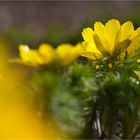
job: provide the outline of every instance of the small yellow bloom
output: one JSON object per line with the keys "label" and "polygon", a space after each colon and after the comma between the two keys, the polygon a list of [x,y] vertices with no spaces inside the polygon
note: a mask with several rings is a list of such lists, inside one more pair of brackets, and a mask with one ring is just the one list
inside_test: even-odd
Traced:
{"label": "small yellow bloom", "polygon": [[46,65],[54,63],[63,66],[71,64],[80,54],[81,48],[81,44],[76,44],[78,45],[74,46],[70,44],[63,44],[59,45],[55,50],[50,44],[41,44],[38,49],[39,50],[34,49],[30,49],[27,45],[21,45],[19,46],[20,56],[21,57],[18,61],[18,62],[23,63],[30,66],[36,66],[34,67],[41,65]]}
{"label": "small yellow bloom", "polygon": [[123,56],[126,51],[129,53],[131,53],[135,50],[136,50],[138,38],[140,37],[140,28],[139,28],[135,30],[134,29],[132,22],[128,21],[121,25],[119,21],[115,19],[111,19],[113,20],[109,20],[104,26],[101,22],[95,22],[94,26],[94,30],[91,28],[87,28],[83,30],[82,34],[84,41],[82,44],[83,46],[83,50],[81,54],[81,55],[88,58],[92,60],[96,60],[105,58],[106,57],[114,57],[119,58]]}

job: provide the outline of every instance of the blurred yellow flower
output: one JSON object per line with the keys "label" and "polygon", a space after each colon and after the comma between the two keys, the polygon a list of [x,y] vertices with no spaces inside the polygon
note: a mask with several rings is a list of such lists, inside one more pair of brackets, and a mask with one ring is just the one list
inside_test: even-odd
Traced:
{"label": "blurred yellow flower", "polygon": [[81,55],[92,60],[95,60],[102,59],[106,57],[112,57],[119,58],[123,56],[126,51],[129,53],[131,53],[136,50],[137,41],[138,41],[140,34],[140,28],[139,28],[135,30],[134,29],[132,22],[128,21],[121,25],[119,21],[115,19],[111,19],[104,25],[100,22],[95,22],[94,26],[94,30],[91,28],[85,28],[82,33],[82,34],[84,41],[82,44],[83,48]]}
{"label": "blurred yellow flower", "polygon": [[50,64],[54,63],[55,64],[61,65],[63,66],[71,64],[80,54],[81,49],[81,45],[80,43],[75,46],[74,46],[70,44],[63,44],[59,45],[55,50],[50,44],[41,44],[38,49],[38,50],[34,49],[30,49],[27,45],[20,44],[22,45],[19,46],[20,56],[22,58],[18,59],[18,62],[26,64],[26,65],[35,66]]}
{"label": "blurred yellow flower", "polygon": [[58,57],[58,58],[61,62],[62,65],[68,65],[76,59],[80,54],[81,48],[81,44],[80,43],[75,46],[70,45],[72,44],[63,44],[59,45],[56,49],[56,53]]}

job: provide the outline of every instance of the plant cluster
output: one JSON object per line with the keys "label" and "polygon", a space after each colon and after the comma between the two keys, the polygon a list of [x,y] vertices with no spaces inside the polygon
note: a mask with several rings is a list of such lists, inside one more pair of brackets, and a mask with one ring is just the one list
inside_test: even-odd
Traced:
{"label": "plant cluster", "polygon": [[60,130],[59,137],[64,138],[69,138],[108,139],[121,139],[126,138],[131,139],[136,137],[140,132],[140,57],[140,28],[135,30],[132,22],[128,21],[121,25],[119,21],[115,19],[110,20],[104,25],[100,22],[96,22],[94,25],[94,30],[88,27],[83,30],[82,34],[84,41],[76,45],[66,44],[61,44],[55,49],[49,44],[43,43],[45,44],[40,45],[38,49],[31,49],[26,45],[19,45],[20,58],[12,60],[14,62],[28,66],[32,71],[32,75],[28,83],[28,87],[30,90],[33,102],[40,111],[42,115],[42,119],[46,120],[48,112],[51,114],[51,119],[56,124],[58,129]]}

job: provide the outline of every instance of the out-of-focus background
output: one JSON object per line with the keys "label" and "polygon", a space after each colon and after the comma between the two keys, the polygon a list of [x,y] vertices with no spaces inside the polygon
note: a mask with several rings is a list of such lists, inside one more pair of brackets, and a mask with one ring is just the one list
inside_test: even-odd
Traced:
{"label": "out-of-focus background", "polygon": [[78,41],[82,40],[80,32],[82,31],[83,27],[92,26],[95,21],[98,20],[105,22],[109,19],[113,18],[117,18],[122,22],[129,20],[133,21],[135,27],[139,26],[140,22],[140,1],[99,1],[75,1],[77,2],[71,1],[33,1],[10,1],[4,2],[0,2],[0,34],[4,35],[13,42],[17,44],[21,42],[22,43],[36,44],[42,41],[44,42],[48,42],[52,43],[56,45],[62,42],[68,42],[75,43]]}
{"label": "out-of-focus background", "polygon": [[[33,48],[37,48],[40,43],[49,43],[56,47],[62,43],[67,43],[76,44],[82,41],[81,31],[88,26],[93,27],[94,22],[98,20],[104,23],[110,19],[114,18],[119,19],[121,23],[128,20],[132,21],[136,29],[140,24],[140,1],[90,1],[40,1],[1,1],[0,4],[0,102],[0,139],[11,138],[40,138],[58,138],[59,130],[52,118],[54,117],[56,120],[60,117],[64,125],[63,130],[66,122],[67,126],[67,131],[73,131],[78,133],[80,130],[77,126],[81,127],[83,120],[77,119],[79,109],[74,106],[82,100],[77,101],[73,95],[72,97],[68,88],[62,85],[55,71],[38,74],[38,72],[31,81],[32,74],[32,70],[20,65],[13,63],[9,63],[9,60],[19,57],[18,48],[19,44],[26,44]],[[58,95],[54,97],[50,106],[47,103],[50,93],[57,89]],[[75,76],[75,70],[79,71],[84,70],[80,64],[74,70],[69,72],[67,76]],[[50,112],[45,110],[52,107],[55,115],[51,116]],[[66,81],[67,84],[69,82],[64,79],[69,79],[64,73],[62,82]],[[28,84],[33,85],[35,82],[34,90],[28,88]],[[78,80],[83,89],[83,85],[89,83]],[[37,100],[37,106],[32,105],[33,100]],[[75,113],[71,108],[71,101],[74,109],[77,109]],[[46,111],[45,117],[42,115],[44,110]],[[90,91],[95,86],[91,86],[88,91]],[[89,77],[89,82],[94,83]],[[69,115],[65,110],[70,111]],[[72,127],[74,121],[74,130]],[[49,89],[47,93],[45,89]],[[84,88],[87,89],[83,93],[87,91],[88,88]],[[76,94],[76,90],[73,88],[75,92]],[[66,120],[62,119],[66,117]],[[38,88],[41,87],[41,90]],[[70,119],[70,121],[66,121]]]}

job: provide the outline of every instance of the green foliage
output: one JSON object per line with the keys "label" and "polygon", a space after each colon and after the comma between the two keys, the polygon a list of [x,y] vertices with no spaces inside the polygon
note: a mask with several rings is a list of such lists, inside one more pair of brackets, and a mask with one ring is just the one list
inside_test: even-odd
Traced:
{"label": "green foliage", "polygon": [[51,112],[52,115],[53,113],[53,118],[61,129],[62,133],[61,136],[65,138],[78,138],[82,136],[87,123],[90,115],[89,115],[92,111],[93,102],[97,88],[96,84],[95,83],[94,75],[89,65],[85,65],[78,63],[74,63],[74,64],[67,68],[61,69],[57,71],[55,71],[51,69],[46,71],[46,70],[35,72],[32,82],[32,88],[36,106],[43,112],[44,118],[46,113]]}
{"label": "green foliage", "polygon": [[57,118],[58,121],[60,125],[64,132],[65,133],[66,133],[72,137],[78,138],[78,137],[83,130],[86,124],[87,120],[86,121],[86,116],[89,115],[92,109],[94,94],[95,94],[96,86],[95,84],[93,75],[88,65],[86,66],[85,66],[82,64],[75,63],[75,64],[69,67],[62,75],[59,84],[59,88],[54,97],[52,97],[52,105],[55,118]]}
{"label": "green foliage", "polygon": [[[124,63],[118,68],[105,71],[98,69],[94,68],[91,64],[76,62],[70,66],[65,68],[58,69],[50,68],[43,68],[37,72],[35,72],[32,82],[31,81],[34,95],[35,103],[42,111],[44,115],[48,112],[52,113],[53,119],[61,130],[62,133],[59,135],[63,138],[90,138],[88,139],[97,138],[112,138],[110,139],[134,138],[138,133],[140,129],[139,121],[140,99],[140,81],[138,77],[134,71],[139,69],[139,64],[136,58],[135,56],[131,56],[125,59]],[[96,135],[95,133],[93,124],[96,119],[95,115],[98,110],[100,116],[99,118],[101,130],[101,135]]]}
{"label": "green foliage", "polygon": [[[123,76],[117,75],[118,76],[112,75],[114,76],[106,76],[102,82],[100,82],[100,87],[98,93],[98,97],[96,103],[96,110],[99,110],[101,115],[101,119],[102,133],[108,138],[134,138],[134,134],[137,130],[134,129],[140,129],[134,127],[138,119],[138,114],[140,105],[139,101],[140,99],[140,95],[139,91],[140,91],[139,85],[139,81],[134,78],[131,77],[124,78]],[[137,82],[131,82],[135,80]]]}

